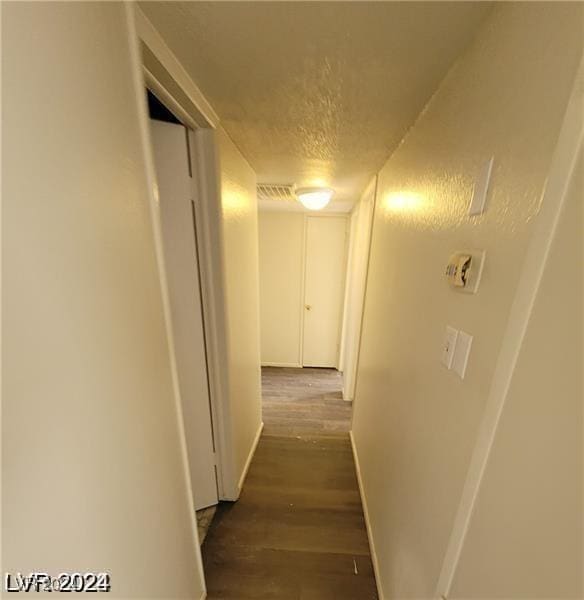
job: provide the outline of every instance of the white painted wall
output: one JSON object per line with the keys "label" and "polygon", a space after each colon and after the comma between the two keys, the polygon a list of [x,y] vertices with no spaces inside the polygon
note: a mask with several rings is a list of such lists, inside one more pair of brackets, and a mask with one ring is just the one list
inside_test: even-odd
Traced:
{"label": "white painted wall", "polygon": [[2,391],[3,445],[2,500],[3,522],[3,571],[109,571],[112,576],[112,598],[199,598],[204,590],[185,459],[184,437],[180,426],[162,298],[150,201],[152,189],[146,179],[144,136],[146,122],[143,89],[137,85],[138,57],[133,50],[123,3],[11,3],[2,5],[3,34],[3,374]]}
{"label": "white painted wall", "polygon": [[450,598],[584,598],[583,577],[583,490],[584,464],[582,450],[583,396],[583,307],[582,232],[584,197],[584,162],[581,149],[580,157],[561,216],[528,326],[460,558]]}
{"label": "white painted wall", "polygon": [[253,170],[223,129],[218,127],[217,138],[221,178],[221,192],[223,231],[228,350],[229,392],[231,408],[232,442],[237,480],[242,483],[261,430],[260,334],[259,323],[259,275],[256,177]]}
{"label": "white painted wall", "polygon": [[261,357],[263,365],[294,367],[302,367],[302,313],[303,309],[304,227],[305,217],[302,213],[259,211],[260,296],[261,334]]}
{"label": "white painted wall", "polygon": [[376,180],[374,178],[367,187],[351,214],[350,250],[348,260],[342,347],[341,368],[343,372],[343,399],[350,401],[354,400],[358,360],[368,267],[372,223],[375,199]]}
{"label": "white painted wall", "polygon": [[[425,110],[379,174],[377,197],[354,413],[353,434],[358,455],[380,586],[385,598],[428,598],[434,595],[518,281],[569,94],[582,49],[581,28],[583,5],[531,4],[497,4],[474,42],[449,73]],[[488,258],[478,295],[456,294],[443,280],[444,265],[451,251],[468,247],[485,248]],[[464,382],[439,364],[442,336],[447,323],[475,335],[472,353]],[[496,156],[487,214],[471,219],[465,215],[475,175],[489,156]],[[459,590],[468,595],[469,587]]]}

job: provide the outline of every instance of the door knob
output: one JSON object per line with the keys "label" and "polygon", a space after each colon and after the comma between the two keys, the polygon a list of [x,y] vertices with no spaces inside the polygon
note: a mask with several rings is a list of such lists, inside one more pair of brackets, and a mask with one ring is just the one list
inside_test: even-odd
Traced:
{"label": "door knob", "polygon": [[311,310],[312,306],[311,308],[311,305],[306,304],[305,307],[306,310]]}

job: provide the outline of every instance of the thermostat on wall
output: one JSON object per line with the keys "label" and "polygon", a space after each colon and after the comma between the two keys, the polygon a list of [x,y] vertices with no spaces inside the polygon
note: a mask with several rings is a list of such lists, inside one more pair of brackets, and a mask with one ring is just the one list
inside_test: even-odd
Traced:
{"label": "thermostat on wall", "polygon": [[460,251],[452,254],[446,267],[445,275],[449,284],[458,291],[475,294],[478,289],[478,287],[482,273],[485,256],[484,250],[468,250],[466,251]]}

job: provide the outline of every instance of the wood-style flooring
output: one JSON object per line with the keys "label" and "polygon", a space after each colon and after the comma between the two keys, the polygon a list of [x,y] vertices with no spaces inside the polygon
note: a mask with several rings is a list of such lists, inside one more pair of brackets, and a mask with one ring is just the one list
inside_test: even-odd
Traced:
{"label": "wood-style flooring", "polygon": [[271,435],[295,436],[307,433],[316,434],[327,434],[331,432],[349,433],[351,421],[351,403],[342,400],[342,375],[334,369],[308,368],[301,369],[265,367],[262,370],[262,397],[264,433]]}
{"label": "wood-style flooring", "polygon": [[254,457],[240,498],[237,502],[220,504],[203,545],[203,555],[209,600],[224,600],[369,600],[377,597],[365,525],[349,438],[350,408],[340,397],[341,378],[336,371],[317,369],[270,369],[263,369],[264,411],[265,428]]}

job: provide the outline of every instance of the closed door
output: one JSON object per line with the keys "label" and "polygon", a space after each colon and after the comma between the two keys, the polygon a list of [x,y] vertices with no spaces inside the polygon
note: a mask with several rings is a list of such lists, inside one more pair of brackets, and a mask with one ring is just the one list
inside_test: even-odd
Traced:
{"label": "closed door", "polygon": [[303,366],[338,368],[341,323],[343,306],[346,257],[346,219],[342,217],[308,217],[306,225],[305,282],[303,338]]}
{"label": "closed door", "polygon": [[185,126],[151,120],[151,130],[159,195],[163,247],[171,312],[174,349],[176,360],[189,465],[195,508],[200,509],[218,502],[206,355],[196,237],[194,208],[192,197],[186,131]]}

